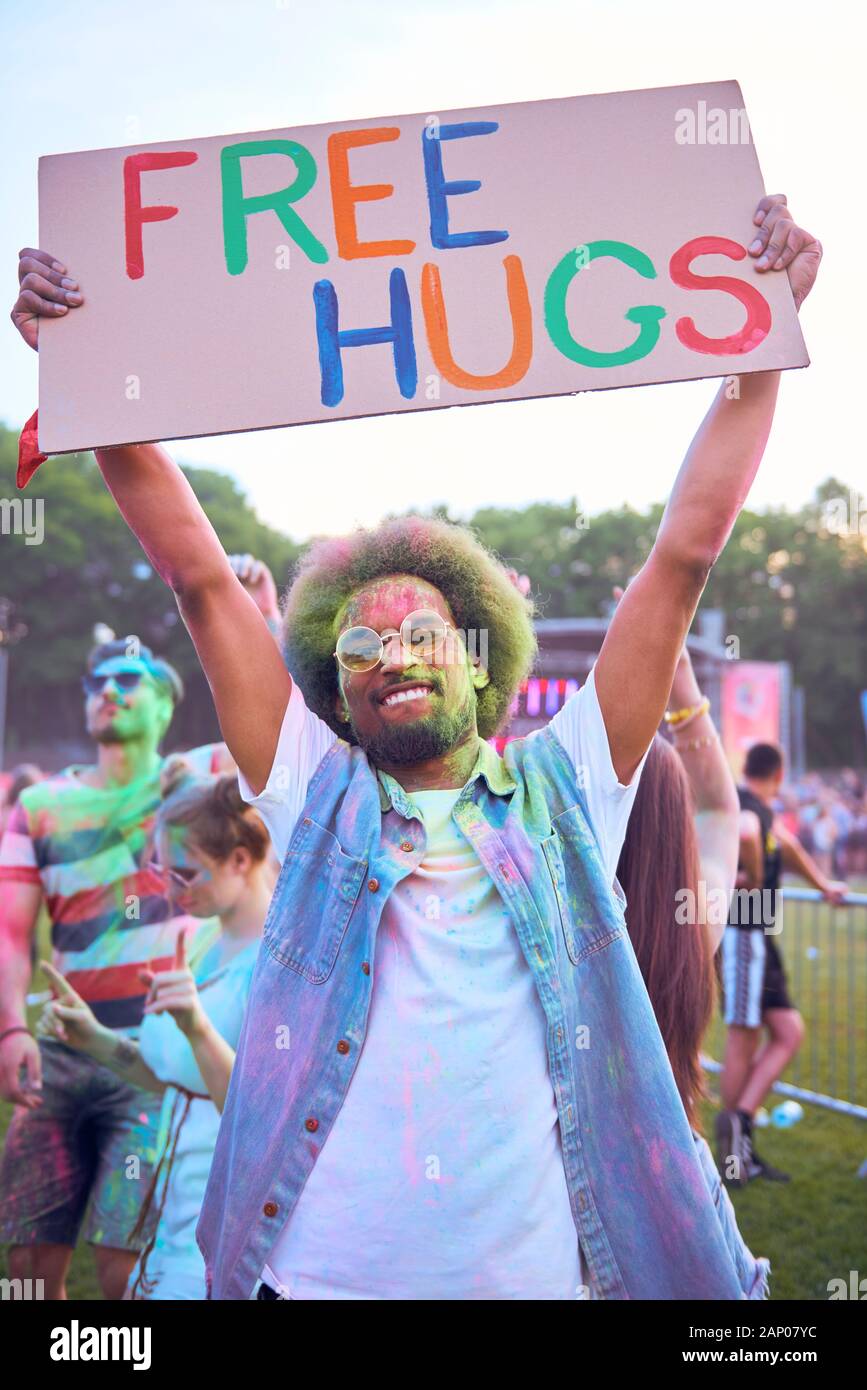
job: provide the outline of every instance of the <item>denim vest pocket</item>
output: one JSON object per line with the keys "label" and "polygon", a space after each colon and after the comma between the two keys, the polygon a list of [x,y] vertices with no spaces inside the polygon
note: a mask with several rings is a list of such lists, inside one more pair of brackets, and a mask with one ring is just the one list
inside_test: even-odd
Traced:
{"label": "denim vest pocket", "polygon": [[578,964],[578,949],[566,904],[565,875],[562,860],[562,856],[557,834],[554,832],[540,843],[550,876],[558,909],[561,928],[569,957],[573,964]]}
{"label": "denim vest pocket", "polygon": [[[605,885],[592,832],[582,808],[577,805],[561,813],[552,820],[552,833],[540,842],[552,882],[567,952],[572,963],[577,966],[591,948],[595,948],[625,928],[624,906],[620,896]],[[599,894],[610,892],[611,918],[606,923],[598,906]]]}
{"label": "denim vest pocket", "polygon": [[314,984],[323,983],[333,970],[348,923],[366,875],[367,862],[346,853],[333,833],[306,815],[298,824],[287,851],[281,878],[286,875],[292,886],[291,896],[284,894],[279,880],[263,934],[264,943],[273,957]]}

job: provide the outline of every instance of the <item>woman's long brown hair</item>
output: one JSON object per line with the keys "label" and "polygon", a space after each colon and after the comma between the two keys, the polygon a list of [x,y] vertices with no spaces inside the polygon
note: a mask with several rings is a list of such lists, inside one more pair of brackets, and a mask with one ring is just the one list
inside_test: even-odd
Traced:
{"label": "woman's long brown hair", "polygon": [[625,892],[627,926],[668,1054],[674,1076],[691,1126],[699,1132],[698,1101],[707,1095],[699,1054],[700,1044],[712,1017],[716,995],[716,977],[705,921],[680,924],[675,917],[683,890],[692,891],[686,902],[697,903],[700,863],[690,787],[679,756],[664,738],[655,736],[641,776],[616,874]]}

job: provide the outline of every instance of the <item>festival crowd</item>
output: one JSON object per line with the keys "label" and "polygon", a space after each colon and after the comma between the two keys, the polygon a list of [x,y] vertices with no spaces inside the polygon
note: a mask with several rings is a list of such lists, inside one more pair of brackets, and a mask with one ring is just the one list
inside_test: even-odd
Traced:
{"label": "festival crowd", "polygon": [[[756,1151],[752,1119],[804,1038],[773,928],[782,869],[795,868],[833,904],[848,891],[819,860],[824,806],[812,824],[814,859],[776,811],[786,770],[778,747],[755,744],[736,787],[684,644],[706,580],[745,499],[772,425],[780,374],[770,370],[723,383],[682,464],[652,552],[620,598],[592,672],[545,727],[496,751],[493,742],[536,658],[533,596],[467,528],[416,515],[311,545],[281,603],[270,572],[250,556],[228,557],[183,473],[158,443],[95,450],[104,481],[154,569],[172,590],[210,686],[225,741],[164,758],[160,750],[184,690],[176,670],[133,634],[98,643],[82,672],[84,718],[94,758],[43,777],[26,767],[14,777],[0,850],[0,1094],[14,1106],[0,1164],[0,1230],[14,1278],[43,1278],[47,1298],[63,1299],[73,1250],[82,1236],[92,1247],[102,1294],[113,1299],[764,1299],[771,1268],[741,1237],[728,1188],[790,1180]],[[814,282],[822,249],[775,194],[757,205],[751,250],[758,272],[786,270],[798,308]],[[33,348],[41,317],[77,310],[84,297],[68,269],[44,251],[22,251],[13,321]],[[719,1003],[728,1029],[713,1153],[701,1129],[701,1043]],[[49,919],[52,953],[36,967],[49,993],[33,1030],[26,1009],[39,916]],[[745,889],[749,911],[679,915],[677,903],[731,902]],[[470,629],[487,634],[485,661],[462,641]]]}

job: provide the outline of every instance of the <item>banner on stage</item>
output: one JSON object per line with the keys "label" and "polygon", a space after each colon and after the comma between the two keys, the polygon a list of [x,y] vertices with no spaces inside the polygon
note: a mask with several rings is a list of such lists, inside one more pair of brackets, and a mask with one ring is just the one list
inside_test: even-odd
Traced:
{"label": "banner on stage", "polygon": [[734,777],[738,782],[742,779],[745,756],[749,748],[756,743],[788,744],[784,703],[788,683],[785,663],[739,660],[723,667],[721,675],[721,696],[720,729],[724,750]]}
{"label": "banner on stage", "polygon": [[786,273],[758,272],[748,254],[755,206],[765,191],[739,85],[730,81],[346,122],[48,156],[39,163],[40,244],[66,264],[82,285],[84,306],[40,327],[39,446],[50,454],[102,445],[208,435],[327,420],[805,366],[808,360]]}

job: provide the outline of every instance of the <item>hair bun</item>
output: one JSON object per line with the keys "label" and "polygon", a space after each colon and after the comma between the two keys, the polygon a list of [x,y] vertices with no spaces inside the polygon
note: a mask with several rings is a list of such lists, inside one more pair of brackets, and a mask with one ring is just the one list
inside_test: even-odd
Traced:
{"label": "hair bun", "polygon": [[247,805],[241,795],[236,774],[232,773],[224,773],[217,777],[214,788],[214,797],[217,804],[225,814],[233,816],[243,815]]}
{"label": "hair bun", "polygon": [[267,854],[269,837],[263,821],[241,796],[235,773],[200,776],[183,755],[174,755],[166,760],[161,776],[163,800],[156,816],[155,829],[157,834],[171,826],[183,827],[192,844],[222,864],[236,848],[246,848],[255,863],[263,861]]}
{"label": "hair bun", "polygon": [[160,780],[160,788],[162,799],[167,799],[187,781],[196,778],[195,770],[188,760],[181,755],[175,754],[166,759],[161,771]]}

